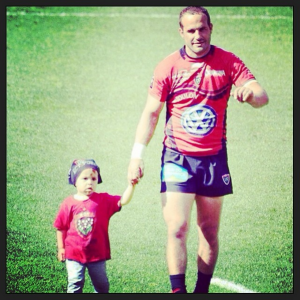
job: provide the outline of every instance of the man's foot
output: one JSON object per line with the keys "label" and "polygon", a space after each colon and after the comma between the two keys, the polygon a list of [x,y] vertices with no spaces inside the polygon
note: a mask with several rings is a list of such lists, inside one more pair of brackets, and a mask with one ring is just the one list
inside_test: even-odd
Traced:
{"label": "man's foot", "polygon": [[187,293],[187,291],[179,288],[174,288],[176,289],[171,290],[171,293]]}

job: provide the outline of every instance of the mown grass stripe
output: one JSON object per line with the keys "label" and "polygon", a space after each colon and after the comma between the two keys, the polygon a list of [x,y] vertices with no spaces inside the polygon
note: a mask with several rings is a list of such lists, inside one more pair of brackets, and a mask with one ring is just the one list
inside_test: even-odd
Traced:
{"label": "mown grass stripe", "polygon": [[[64,13],[66,12],[58,13],[34,12],[17,11],[19,12],[7,12],[7,16],[23,16],[28,15],[44,17],[105,17],[116,18],[120,17],[135,18],[177,18],[179,15],[167,14],[156,14],[126,13],[87,13],[81,12],[75,13]],[[216,19],[222,19],[226,18],[229,19],[264,19],[268,20],[287,19],[293,19],[289,16],[284,16],[276,15],[278,16],[258,15],[259,16],[251,15],[214,15],[213,17]]]}

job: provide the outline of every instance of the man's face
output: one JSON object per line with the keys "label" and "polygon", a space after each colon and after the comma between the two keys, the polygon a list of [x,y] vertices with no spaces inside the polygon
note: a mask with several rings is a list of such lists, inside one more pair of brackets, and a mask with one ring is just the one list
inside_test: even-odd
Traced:
{"label": "man's face", "polygon": [[184,40],[186,48],[186,52],[190,57],[197,58],[203,56],[209,52],[210,48],[210,43],[213,24],[207,25],[207,19],[206,15],[202,14],[196,14],[194,15],[187,13],[182,16],[181,22],[184,28],[179,28],[179,32],[181,36]]}

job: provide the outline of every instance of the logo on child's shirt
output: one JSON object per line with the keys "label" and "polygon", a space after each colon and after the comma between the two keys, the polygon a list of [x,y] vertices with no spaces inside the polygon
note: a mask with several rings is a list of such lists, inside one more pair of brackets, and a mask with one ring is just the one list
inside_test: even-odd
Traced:
{"label": "logo on child's shirt", "polygon": [[90,212],[86,211],[83,211],[81,212],[75,216],[75,225],[76,229],[80,236],[84,237],[88,235],[92,230],[93,229],[93,225],[94,219]]}

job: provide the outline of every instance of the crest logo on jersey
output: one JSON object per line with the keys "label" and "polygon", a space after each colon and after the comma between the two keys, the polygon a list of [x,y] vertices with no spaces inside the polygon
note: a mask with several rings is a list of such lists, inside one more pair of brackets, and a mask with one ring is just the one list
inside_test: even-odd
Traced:
{"label": "crest logo on jersey", "polygon": [[198,74],[195,79],[195,82],[198,86],[200,84],[201,78],[200,74]]}
{"label": "crest logo on jersey", "polygon": [[88,211],[83,211],[75,216],[74,220],[75,222],[75,226],[80,236],[86,236],[92,231],[93,227],[94,219]]}
{"label": "crest logo on jersey", "polygon": [[183,113],[181,117],[181,124],[185,131],[190,134],[200,136],[204,136],[208,134],[212,131],[215,126],[217,117],[215,111],[211,107],[207,105],[203,105],[199,104],[186,109]]}
{"label": "crest logo on jersey", "polygon": [[224,174],[226,175],[222,175],[223,182],[227,185],[230,183],[230,175],[228,174]]}

